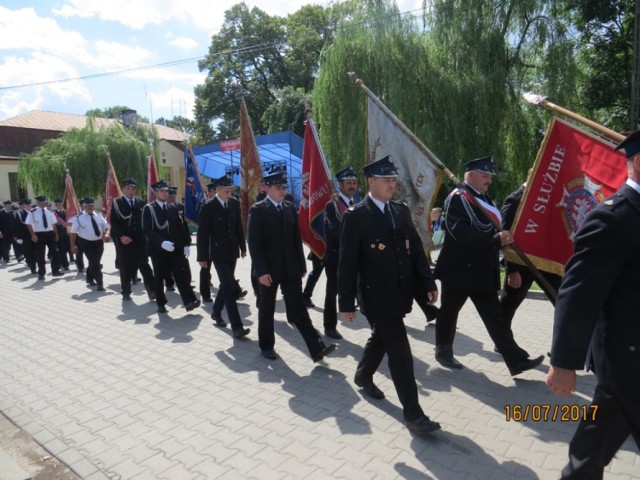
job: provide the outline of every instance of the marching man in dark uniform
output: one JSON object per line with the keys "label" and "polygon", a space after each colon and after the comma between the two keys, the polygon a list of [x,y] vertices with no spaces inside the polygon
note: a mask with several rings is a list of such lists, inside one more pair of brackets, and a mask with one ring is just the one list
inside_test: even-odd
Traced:
{"label": "marching man in dark uniform", "polygon": [[303,300],[302,289],[302,278],[306,272],[306,265],[298,223],[297,213],[292,203],[285,200],[287,177],[286,172],[277,172],[264,177],[267,195],[265,199],[254,204],[249,211],[248,232],[248,242],[253,268],[259,283],[259,342],[262,355],[268,359],[276,359],[274,328],[274,317],[277,288],[281,284],[288,318],[297,327],[303,338],[314,362],[318,361],[335,350],[335,343],[327,346],[313,326]]}
{"label": "marching man in dark uniform", "polygon": [[401,202],[390,201],[394,193],[398,174],[396,168],[387,156],[364,167],[364,172],[370,191],[364,201],[344,212],[340,243],[338,275],[339,309],[344,320],[351,323],[354,319],[356,295],[359,289],[362,297],[361,310],[371,325],[371,333],[356,371],[354,382],[369,396],[376,399],[384,399],[384,393],[373,383],[373,377],[386,352],[392,379],[402,405],[405,423],[412,432],[423,434],[440,429],[440,425],[427,417],[420,406],[413,368],[413,359],[403,319],[411,309],[415,292],[428,298],[430,304],[437,302],[438,293],[436,285],[431,274],[427,259],[407,206]]}
{"label": "marching man in dark uniform", "polygon": [[112,203],[110,220],[111,224],[111,234],[114,240],[117,254],[123,300],[131,300],[131,285],[138,269],[142,275],[145,287],[150,300],[155,300],[154,276],[148,261],[148,255],[146,249],[146,238],[142,226],[142,211],[145,204],[142,200],[136,197],[137,183],[134,179],[127,179],[122,182],[123,196],[116,199]]}
{"label": "marching man in dark uniform", "polygon": [[548,387],[558,395],[567,397],[576,389],[576,370],[584,368],[590,348],[592,357],[588,366],[594,367],[598,380],[590,409],[578,426],[569,446],[569,462],[562,472],[561,479],[603,479],[603,471],[625,440],[631,435],[640,449],[640,322],[638,316],[638,289],[640,268],[640,131],[635,131],[619,144],[615,149],[624,149],[627,159],[628,179],[615,195],[606,200],[588,215],[576,235],[574,254],[568,262],[556,304],[550,369],[547,378]]}
{"label": "marching man in dark uniform", "polygon": [[184,264],[184,257],[188,255],[188,250],[191,243],[191,235],[187,223],[180,217],[178,209],[174,206],[167,204],[169,187],[163,180],[152,185],[157,200],[144,206],[142,214],[142,226],[148,242],[148,250],[152,261],[154,274],[156,302],[158,307],[158,313],[167,313],[166,305],[167,301],[163,283],[168,274],[172,274],[178,288],[183,303],[188,312],[200,306],[200,301],[196,297],[190,284]]}
{"label": "marching man in dark uniform", "polygon": [[251,330],[244,328],[236,303],[237,289],[235,277],[235,270],[237,259],[246,256],[247,250],[241,220],[240,203],[231,196],[235,187],[231,178],[226,175],[215,181],[216,193],[215,197],[200,210],[198,220],[199,226],[197,236],[197,259],[201,268],[205,268],[212,261],[220,281],[220,285],[213,307],[211,317],[219,327],[227,326],[221,315],[223,307],[226,309],[233,332],[234,337],[239,338],[246,336]]}
{"label": "marching man in dark uniform", "polygon": [[450,193],[445,202],[445,241],[435,269],[435,277],[440,279],[442,288],[441,305],[436,322],[436,360],[445,367],[459,369],[463,366],[453,357],[453,345],[459,311],[468,298],[472,300],[487,330],[509,369],[512,376],[539,366],[545,357],[529,358],[529,354],[516,344],[512,331],[502,322],[500,306],[497,293],[499,289],[499,247],[513,243],[513,237],[509,231],[498,231],[473,202],[473,198],[500,222],[500,213],[486,193],[495,174],[492,157],[484,157],[465,163],[464,188],[457,188]]}
{"label": "marching man in dark uniform", "polygon": [[71,249],[74,254],[78,253],[77,242],[81,245],[82,249],[88,260],[87,273],[87,278],[92,284],[94,280],[97,285],[97,291],[105,291],[102,272],[101,261],[104,251],[104,242],[109,240],[109,226],[104,218],[101,214],[95,212],[95,201],[91,198],[85,198],[84,203],[84,212],[77,216],[71,227],[70,244]]}
{"label": "marching man in dark uniform", "polygon": [[349,207],[355,205],[353,197],[357,190],[357,176],[353,168],[349,166],[336,174],[336,179],[338,183],[339,191],[332,200],[328,202],[325,208],[325,222],[326,244],[324,262],[326,277],[326,288],[323,315],[325,334],[332,338],[341,339],[342,335],[337,330],[337,307],[336,303],[338,291],[338,264],[340,248],[340,230],[344,214]]}
{"label": "marching man in dark uniform", "polygon": [[69,234],[67,230],[66,213],[63,207],[63,201],[59,199],[54,200],[55,207],[54,214],[57,220],[56,227],[58,235],[58,240],[57,244],[60,258],[61,267],[68,272],[70,264],[70,256],[72,256],[70,248]]}
{"label": "marching man in dark uniform", "polygon": [[14,234],[16,238],[16,242],[20,247],[26,263],[29,267],[32,274],[37,274],[36,265],[35,244],[32,240],[31,232],[25,222],[32,208],[32,203],[31,199],[24,199],[19,202],[20,210],[16,213],[14,225]]}
{"label": "marching man in dark uniform", "polygon": [[1,250],[0,255],[5,263],[9,263],[10,259],[10,250],[14,239],[13,230],[15,216],[12,208],[14,203],[10,200],[3,201],[3,208],[0,212],[0,240]]}
{"label": "marching man in dark uniform", "polygon": [[36,198],[38,208],[32,209],[27,216],[25,222],[31,234],[31,239],[35,246],[35,256],[38,269],[39,280],[44,280],[46,272],[46,249],[48,248],[51,255],[51,262],[52,276],[63,276],[63,272],[60,271],[60,260],[57,247],[58,236],[55,227],[57,221],[52,211],[46,208],[47,200],[46,196],[40,196]]}

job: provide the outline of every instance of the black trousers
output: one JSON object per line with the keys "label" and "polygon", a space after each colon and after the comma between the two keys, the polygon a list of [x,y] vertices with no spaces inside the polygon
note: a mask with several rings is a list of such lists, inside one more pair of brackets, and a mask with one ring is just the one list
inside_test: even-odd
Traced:
{"label": "black trousers", "polygon": [[329,261],[325,262],[326,286],[323,315],[324,330],[332,330],[337,328],[337,285],[338,281],[337,264],[337,258],[336,261]]}
{"label": "black trousers", "polygon": [[456,331],[457,321],[459,312],[468,298],[472,300],[489,334],[495,345],[500,351],[508,367],[512,367],[517,363],[528,358],[528,353],[517,345],[514,339],[512,331],[502,321],[499,301],[496,292],[471,292],[454,288],[446,283],[442,283],[441,294],[441,306],[436,321],[436,353],[446,353],[451,352]]}
{"label": "black trousers", "polygon": [[60,263],[63,268],[68,269],[70,264],[70,239],[68,235],[60,236],[57,245],[60,258]]}
{"label": "black trousers", "polygon": [[79,238],[79,242],[82,246],[83,251],[86,256],[88,261],[87,271],[87,280],[94,280],[98,286],[103,286],[103,277],[101,265],[101,262],[104,250],[104,240],[99,240],[93,241]]}
{"label": "black trousers", "polygon": [[210,299],[212,295],[211,292],[211,278],[212,280],[211,271],[211,261],[208,261],[206,268],[201,267],[199,273],[199,292],[203,299]]}
{"label": "black trousers", "polygon": [[173,252],[169,252],[159,249],[154,249],[151,253],[151,258],[153,266],[154,278],[154,285],[156,297],[156,305],[161,306],[166,305],[167,301],[164,288],[164,280],[168,275],[172,275],[174,279],[184,305],[196,301],[196,296],[190,284],[189,278],[185,268],[184,256],[182,247],[177,247]]}
{"label": "black trousers", "polygon": [[212,313],[217,314],[221,314],[223,308],[226,309],[230,324],[233,330],[239,330],[243,328],[243,324],[239,313],[236,299],[237,293],[237,285],[235,277],[235,271],[237,260],[235,259],[226,262],[214,261],[213,263],[220,282],[219,289],[213,305]]}
{"label": "black trousers", "polygon": [[400,401],[403,407],[403,413],[405,420],[411,421],[422,417],[424,413],[419,403],[414,371],[413,358],[404,323],[402,317],[392,318],[382,318],[373,320],[366,317],[371,327],[371,335],[365,345],[363,353],[356,370],[356,376],[365,380],[372,379],[386,352],[388,359],[388,364],[392,380]]}
{"label": "black trousers", "polygon": [[131,294],[131,288],[132,280],[137,274],[135,273],[139,270],[143,277],[144,284],[147,292],[155,291],[153,271],[149,265],[146,250],[146,245],[144,242],[135,240],[127,245],[123,245],[118,239],[115,243],[118,260],[121,287],[123,294]]}
{"label": "black trousers", "polygon": [[317,330],[313,327],[309,314],[304,304],[302,290],[301,279],[285,279],[279,282],[274,282],[268,287],[260,285],[258,322],[259,345],[262,350],[272,350],[275,344],[274,325],[274,318],[276,298],[278,286],[282,287],[288,321],[296,326],[303,338],[312,357],[324,349],[325,345]]}
{"label": "black trousers", "polygon": [[604,470],[629,435],[633,435],[637,445],[640,449],[640,401],[630,399],[603,386],[597,385],[591,405],[597,405],[598,409],[592,418],[593,410],[588,410],[586,419],[582,418],[569,446],[569,463],[562,471],[561,479],[590,480],[602,479]]}
{"label": "black trousers", "polygon": [[303,292],[305,296],[310,298],[317,283],[324,269],[324,265],[321,259],[312,253],[307,257],[311,260],[312,264],[312,270],[308,274],[306,283]]}
{"label": "black trousers", "polygon": [[[502,319],[509,329],[511,327],[512,321],[516,311],[525,298],[534,281],[534,276],[528,269],[520,272],[521,278],[521,286],[517,289],[507,285],[508,277],[505,276],[503,288],[500,294],[500,301],[502,312]],[[540,272],[556,291],[558,291],[562,278],[560,276],[544,272]],[[551,302],[555,305],[555,301],[551,298],[547,297]]]}
{"label": "black trousers", "polygon": [[51,256],[51,265],[52,273],[57,273],[60,269],[60,261],[54,231],[48,231],[46,232],[37,232],[38,241],[35,245],[35,257],[39,275],[44,276],[46,272],[46,249],[49,249]]}
{"label": "black trousers", "polygon": [[12,243],[12,238],[8,236],[4,236],[6,237],[0,238],[0,251],[2,258],[5,263],[8,263],[10,259],[10,251]]}
{"label": "black trousers", "polygon": [[76,237],[76,242],[77,252],[75,256],[75,263],[77,268],[80,269],[84,269],[85,267],[84,258],[84,254],[81,243],[80,244],[79,237]]}
{"label": "black trousers", "polygon": [[32,241],[30,236],[28,237],[24,236],[22,246],[21,244],[23,254],[25,259],[25,263],[29,266],[32,273],[37,273],[36,266],[36,244]]}

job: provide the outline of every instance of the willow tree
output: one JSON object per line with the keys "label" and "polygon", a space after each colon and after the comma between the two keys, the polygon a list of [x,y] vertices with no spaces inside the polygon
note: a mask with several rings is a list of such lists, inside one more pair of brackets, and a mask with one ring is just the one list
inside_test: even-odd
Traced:
{"label": "willow tree", "polygon": [[314,108],[317,118],[322,125],[321,134],[324,149],[337,166],[349,164],[361,167],[365,158],[365,103],[363,93],[349,83],[347,72],[353,70],[418,137],[454,172],[461,173],[461,165],[470,159],[493,154],[501,172],[494,193],[501,197],[522,181],[535,156],[546,118],[525,104],[520,97],[523,92],[534,88],[563,102],[576,90],[577,71],[574,67],[572,44],[564,37],[564,28],[547,15],[550,2],[527,0],[434,0],[425,8],[421,25],[410,15],[402,15],[391,0],[355,0],[343,4],[346,19],[340,24],[333,43],[323,54],[318,78],[314,90]]}
{"label": "willow tree", "polygon": [[79,198],[87,196],[100,197],[104,192],[109,154],[119,179],[134,177],[140,181],[146,178],[149,151],[148,138],[157,139],[155,131],[149,127],[139,124],[136,130],[128,129],[117,123],[101,129],[96,129],[90,117],[85,128],[71,130],[54,139],[48,141],[31,154],[21,156],[19,163],[19,181],[23,184],[30,183],[36,193],[54,197],[62,197],[64,193],[64,182],[65,170],[68,169],[74,181],[75,191]]}

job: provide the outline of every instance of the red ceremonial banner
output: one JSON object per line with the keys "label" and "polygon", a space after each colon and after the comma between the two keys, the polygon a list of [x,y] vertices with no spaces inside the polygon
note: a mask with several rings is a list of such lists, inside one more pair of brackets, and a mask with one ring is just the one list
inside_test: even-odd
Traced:
{"label": "red ceremonial banner", "polygon": [[[564,267],[573,252],[573,238],[587,214],[605,199],[615,193],[627,178],[626,158],[622,153],[613,151],[612,145],[595,136],[560,119],[554,118],[549,127],[540,150],[521,202],[512,231],[516,242],[538,269],[561,275],[565,272]],[[522,264],[521,260],[508,248],[505,254],[508,260]]]}
{"label": "red ceremonial banner", "polygon": [[302,161],[302,184],[301,199],[299,209],[299,226],[302,239],[316,256],[322,259],[325,253],[326,245],[324,226],[324,209],[328,202],[332,199],[333,187],[327,171],[317,137],[311,121],[306,121],[305,128]]}
{"label": "red ceremonial banner", "polygon": [[150,203],[155,201],[155,195],[154,190],[150,187],[159,181],[157,167],[154,159],[153,152],[149,156],[148,168],[147,189],[147,201]]}
{"label": "red ceremonial banner", "polygon": [[263,173],[258,151],[245,102],[243,97],[241,97],[240,112],[240,137],[241,147],[240,172],[241,176],[240,191],[241,218],[244,230],[246,232],[249,208],[255,203],[258,192],[258,187],[262,181]]}
{"label": "red ceremonial banner", "polygon": [[108,161],[109,163],[107,176],[106,181],[104,197],[103,206],[106,210],[106,219],[107,223],[110,223],[111,207],[114,200],[122,195],[119,183],[112,163],[110,159]]}
{"label": "red ceremonial banner", "polygon": [[66,211],[67,222],[72,218],[78,215],[81,211],[79,203],[74,190],[72,178],[67,170],[65,178],[65,195],[63,201],[63,206]]}

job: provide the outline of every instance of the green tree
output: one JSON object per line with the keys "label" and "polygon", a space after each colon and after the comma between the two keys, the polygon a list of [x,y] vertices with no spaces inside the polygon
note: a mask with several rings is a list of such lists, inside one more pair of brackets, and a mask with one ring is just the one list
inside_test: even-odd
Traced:
{"label": "green tree", "polygon": [[[99,108],[89,109],[85,114],[85,116],[97,117],[98,118],[122,119],[122,112],[126,110],[132,110],[126,106],[117,105],[117,106],[108,107],[103,109]],[[137,115],[138,121],[145,123],[150,123],[148,118],[144,116]]]}
{"label": "green tree", "polygon": [[[634,0],[562,0],[560,13],[572,23],[579,34],[577,38],[579,52],[578,56],[584,68],[584,78],[579,90],[581,103],[588,117],[614,130],[625,131],[629,129],[633,48]],[[638,128],[637,124],[632,129]]]}
{"label": "green tree", "polygon": [[196,126],[195,121],[181,116],[174,116],[171,120],[161,117],[156,120],[155,124],[163,125],[177,130],[182,131],[191,136],[196,135]]}
{"label": "green tree", "polygon": [[52,140],[48,141],[31,154],[21,156],[19,164],[19,181],[23,184],[31,184],[35,192],[53,197],[64,195],[64,184],[65,170],[68,169],[74,181],[74,188],[79,198],[88,196],[101,197],[104,193],[109,154],[119,179],[133,177],[140,180],[146,179],[149,150],[147,138],[157,139],[155,132],[149,127],[140,126],[135,130],[128,129],[117,123],[101,129],[96,129],[90,117],[85,128],[71,130]]}
{"label": "green tree", "polygon": [[[200,71],[208,70],[208,75],[203,84],[196,86],[195,118],[198,141],[205,142],[237,137],[239,125],[239,104],[238,89],[242,88],[254,131],[257,135],[267,133],[268,128],[263,122],[263,114],[271,109],[266,118],[274,119],[272,104],[282,104],[281,92],[286,88],[301,89],[306,93],[312,88],[318,65],[319,52],[331,36],[330,11],[318,6],[306,6],[285,18],[269,15],[255,7],[250,9],[245,3],[240,3],[225,12],[225,21],[219,33],[213,36],[207,57],[199,63]],[[297,112],[293,117],[284,123],[294,123]]]}
{"label": "green tree", "polygon": [[306,119],[305,104],[310,103],[310,96],[304,93],[303,88],[295,89],[292,87],[286,87],[276,93],[276,100],[267,108],[262,117],[262,122],[268,133],[283,131],[291,131],[300,136],[304,136],[304,122]]}
{"label": "green tree", "polygon": [[463,163],[478,156],[493,155],[500,171],[493,193],[500,199],[525,177],[527,169],[532,165],[546,121],[546,116],[525,104],[520,97],[523,92],[536,88],[570,106],[576,87],[577,70],[574,66],[572,44],[566,39],[566,28],[550,16],[548,3],[529,0],[435,0],[425,12],[420,26],[411,15],[400,15],[394,2],[387,0],[355,0],[341,3],[342,17],[332,45],[323,53],[313,95],[316,117],[323,126],[320,133],[323,146],[334,171],[350,164],[360,168],[365,160],[365,95],[348,81],[346,72],[354,70],[365,83],[453,172],[460,175]]}

